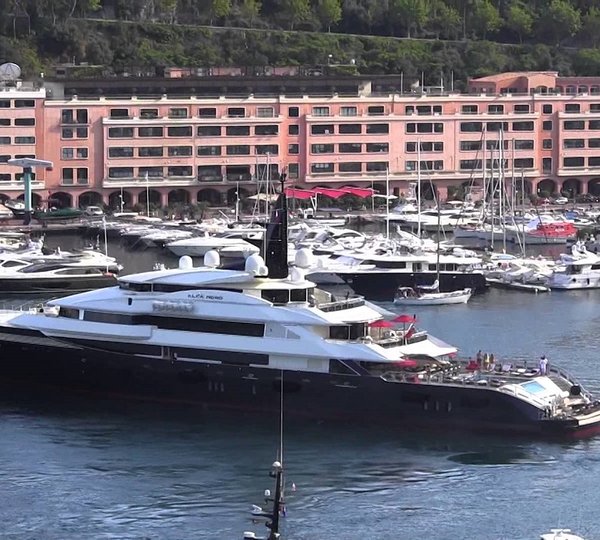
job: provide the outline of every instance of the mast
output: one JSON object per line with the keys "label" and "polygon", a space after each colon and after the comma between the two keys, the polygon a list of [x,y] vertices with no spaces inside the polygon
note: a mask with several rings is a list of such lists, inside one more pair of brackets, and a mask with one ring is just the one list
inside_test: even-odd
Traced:
{"label": "mast", "polygon": [[436,251],[436,273],[437,289],[439,293],[440,287],[440,242],[441,216],[441,212],[439,196],[436,195],[434,190],[434,196],[436,196],[437,208],[437,233],[436,244],[437,242]]}
{"label": "mast", "polygon": [[524,179],[524,170],[525,169],[521,168],[521,185],[522,201],[521,205],[522,209],[522,218],[523,240],[523,248],[522,246],[523,258],[527,257],[526,256],[526,248],[525,225],[525,210],[524,197],[525,193],[524,188],[525,188]]}
{"label": "mast", "polygon": [[506,211],[505,202],[505,177],[504,154],[504,132],[502,126],[500,130],[499,153],[499,217],[502,229],[503,239],[503,252],[506,253],[506,230],[505,215]]}
{"label": "mast", "polygon": [[276,202],[266,229],[263,242],[265,263],[268,269],[268,278],[278,278],[285,279],[288,275],[288,256],[287,233],[288,210],[285,189],[286,173],[281,173],[279,180],[281,187],[281,191]]}
{"label": "mast", "polygon": [[389,199],[389,167],[390,166],[386,167],[386,240],[388,240],[389,242],[390,232]]}
{"label": "mast", "polygon": [[420,240],[421,238],[421,165],[420,145],[421,147],[420,138],[417,142],[417,216],[418,220],[417,227],[417,235]]}

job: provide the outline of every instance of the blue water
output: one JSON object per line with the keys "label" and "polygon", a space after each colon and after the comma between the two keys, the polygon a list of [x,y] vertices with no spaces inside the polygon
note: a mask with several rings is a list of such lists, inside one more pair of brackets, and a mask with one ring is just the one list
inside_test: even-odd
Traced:
{"label": "blue water", "polygon": [[[64,396],[40,396],[5,390],[0,396],[0,487],[0,539],[240,539],[244,530],[266,531],[263,525],[253,525],[249,520],[251,503],[260,504],[264,488],[273,488],[267,473],[279,447],[278,426],[261,418],[236,414],[200,414],[184,408],[115,401],[92,401]],[[521,439],[414,433],[400,424],[391,424],[387,429],[290,422],[285,422],[285,463],[288,492],[287,516],[283,521],[284,538],[291,540],[339,539],[514,540],[538,539],[540,534],[556,526],[570,527],[589,539],[600,539],[600,438],[561,444]],[[526,358],[535,363],[542,353],[577,375],[588,388],[600,395],[599,347],[600,291],[554,293],[543,295],[493,290],[472,299],[467,305],[418,308],[419,325],[460,348],[462,353],[474,355],[479,348],[501,359]],[[147,252],[130,255],[128,266],[135,271],[154,256]]]}

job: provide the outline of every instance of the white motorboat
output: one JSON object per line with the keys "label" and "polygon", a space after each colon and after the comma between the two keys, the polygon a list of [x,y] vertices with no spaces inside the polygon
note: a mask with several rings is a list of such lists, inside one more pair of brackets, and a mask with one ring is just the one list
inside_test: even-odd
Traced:
{"label": "white motorboat", "polygon": [[563,289],[567,290],[578,289],[591,289],[600,288],[600,255],[587,251],[583,242],[578,242],[572,246],[571,254],[562,254],[555,268],[549,278],[548,285],[553,289]]}
{"label": "white motorboat", "polygon": [[584,540],[584,538],[573,533],[572,533],[571,529],[558,528],[556,529],[551,529],[550,532],[541,535],[540,540]]}
{"label": "white motorboat", "polygon": [[[226,248],[230,255],[233,255],[246,257],[254,253],[259,253],[259,248],[243,239],[232,233],[235,237],[230,237],[218,235],[211,235],[197,236],[168,243],[164,246],[174,254],[178,256],[184,256],[199,257],[203,256],[210,251]],[[262,231],[256,233],[262,235]]]}
{"label": "white motorboat", "polygon": [[434,291],[428,292],[422,287],[413,288],[411,287],[400,287],[396,293],[394,300],[395,305],[417,306],[418,305],[454,305],[467,303],[472,294],[472,290],[468,288],[440,293],[436,286]]}

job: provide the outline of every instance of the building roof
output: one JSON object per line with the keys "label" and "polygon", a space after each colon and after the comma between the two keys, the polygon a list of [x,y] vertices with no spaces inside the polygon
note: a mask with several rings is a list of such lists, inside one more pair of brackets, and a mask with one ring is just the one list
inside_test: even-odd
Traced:
{"label": "building roof", "polygon": [[473,82],[498,82],[507,79],[523,77],[529,77],[539,75],[543,75],[555,77],[558,77],[558,71],[524,71],[522,72],[505,72],[486,76],[477,78],[469,79]]}

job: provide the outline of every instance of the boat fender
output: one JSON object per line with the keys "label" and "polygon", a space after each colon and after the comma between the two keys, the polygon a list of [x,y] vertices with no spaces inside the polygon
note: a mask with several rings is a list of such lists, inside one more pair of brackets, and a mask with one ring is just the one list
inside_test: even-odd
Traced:
{"label": "boat fender", "polygon": [[577,396],[581,395],[581,387],[578,385],[572,385],[570,389],[570,395],[573,396]]}

